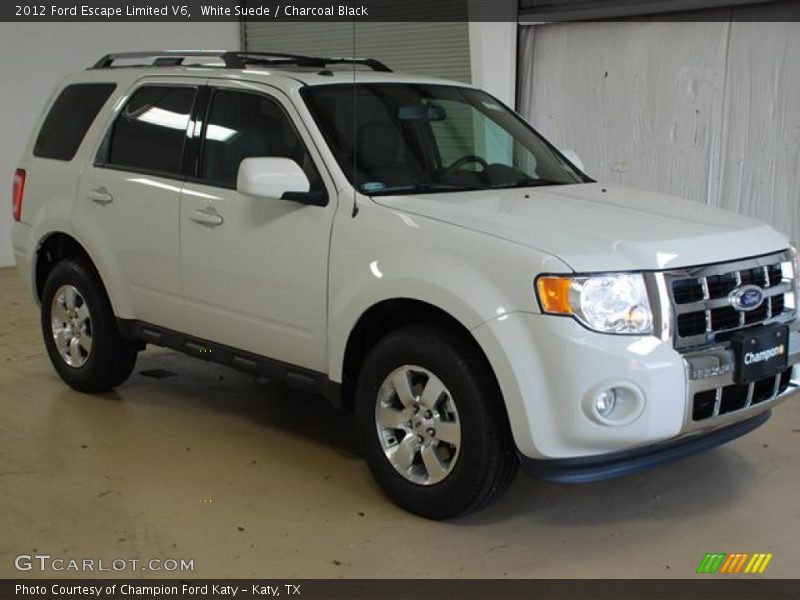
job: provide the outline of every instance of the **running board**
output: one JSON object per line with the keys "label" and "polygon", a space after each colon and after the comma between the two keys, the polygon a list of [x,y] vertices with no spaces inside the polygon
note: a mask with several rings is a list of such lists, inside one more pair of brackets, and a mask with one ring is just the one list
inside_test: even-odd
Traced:
{"label": "running board", "polygon": [[121,336],[130,342],[139,342],[169,348],[193,357],[218,364],[284,384],[308,393],[315,393],[326,397],[336,405],[340,405],[340,384],[330,381],[325,374],[199,338],[141,321],[126,319],[116,319]]}

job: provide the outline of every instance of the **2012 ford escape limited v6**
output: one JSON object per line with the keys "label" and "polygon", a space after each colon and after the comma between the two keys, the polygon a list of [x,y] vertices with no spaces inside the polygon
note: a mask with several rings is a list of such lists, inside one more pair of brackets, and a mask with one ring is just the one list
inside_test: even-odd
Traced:
{"label": "2012 ford escape limited v6", "polygon": [[722,444],[765,423],[773,407],[793,394],[792,367],[800,357],[795,253],[786,237],[761,222],[692,202],[595,182],[512,112],[488,94],[463,84],[394,74],[377,60],[327,59],[275,54],[158,52],[106,56],[92,68],[65,79],[35,129],[15,176],[13,240],[18,270],[40,306],[45,345],[57,373],[77,391],[99,392],[124,383],[146,343],[160,345],[322,393],[355,413],[366,460],[378,483],[398,505],[429,518],[448,518],[484,506],[505,491],[520,464],[531,473],[553,481],[588,481],[627,473]]}

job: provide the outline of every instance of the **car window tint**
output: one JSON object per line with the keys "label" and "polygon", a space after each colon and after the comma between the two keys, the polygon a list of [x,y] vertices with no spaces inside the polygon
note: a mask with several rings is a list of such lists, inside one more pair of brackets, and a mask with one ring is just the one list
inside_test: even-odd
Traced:
{"label": "car window tint", "polygon": [[218,90],[214,95],[210,109],[204,139],[200,178],[207,182],[228,187],[235,187],[240,163],[247,157],[279,157],[292,159],[304,170],[310,182],[312,191],[322,190],[322,181],[301,139],[286,113],[276,102],[262,95],[224,90]]}
{"label": "car window tint", "polygon": [[182,173],[182,161],[184,145],[187,138],[187,128],[196,93],[195,88],[185,87],[146,86],[136,91],[115,121],[111,134],[108,152],[108,164],[128,169],[176,175]]}
{"label": "car window tint", "polygon": [[478,90],[449,85],[406,83],[359,83],[353,84],[330,84],[304,87],[300,92],[329,147],[346,177],[361,191],[369,195],[505,188],[578,183],[587,180],[562,159],[560,155],[523,120],[490,96]]}
{"label": "car window tint", "polygon": [[[478,109],[464,101],[438,100],[430,104],[443,108],[446,116],[442,119],[431,122],[431,128],[443,166],[447,167],[466,155],[475,154],[489,163],[513,167],[531,177],[538,177],[535,155],[516,140],[512,133],[493,120],[486,118]],[[483,170],[478,163],[466,164],[462,169],[478,171]]]}
{"label": "car window tint", "polygon": [[84,138],[86,133],[102,107],[116,88],[115,84],[99,83],[101,84],[76,84],[68,86],[60,93],[45,119],[35,142],[33,153],[37,157],[69,161],[74,157]]}

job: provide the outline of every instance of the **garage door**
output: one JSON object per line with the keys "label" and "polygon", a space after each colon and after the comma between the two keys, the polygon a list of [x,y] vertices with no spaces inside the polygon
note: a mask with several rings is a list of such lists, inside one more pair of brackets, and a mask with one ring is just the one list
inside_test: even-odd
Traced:
{"label": "garage door", "polygon": [[800,71],[790,57],[800,55],[800,23],[692,22],[608,22],[552,24],[522,28],[519,111],[559,147],[578,151],[590,175],[603,182],[618,183],[668,193],[743,213],[764,220],[796,239],[800,239],[800,103]]}
{"label": "garage door", "polygon": [[353,56],[377,58],[395,71],[426,76],[441,77],[469,83],[471,79],[468,21],[463,20],[456,22],[363,22],[356,24],[344,22],[328,22],[280,23],[248,21],[244,22],[244,41],[246,50],[281,52],[323,56]]}

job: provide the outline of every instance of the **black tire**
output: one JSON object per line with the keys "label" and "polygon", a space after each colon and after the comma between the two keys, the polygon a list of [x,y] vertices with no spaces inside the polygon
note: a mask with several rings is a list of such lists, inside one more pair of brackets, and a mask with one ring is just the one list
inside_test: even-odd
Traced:
{"label": "black tire", "polygon": [[[408,326],[390,333],[376,344],[369,353],[361,369],[357,385],[355,403],[357,423],[363,452],[373,476],[385,492],[396,504],[413,513],[431,519],[444,519],[460,516],[483,507],[500,497],[507,489],[517,472],[518,461],[499,387],[484,358],[470,340],[448,329],[426,326]],[[457,459],[448,475],[437,483],[423,485],[411,481],[395,469],[384,452],[376,423],[376,405],[381,386],[390,374],[403,365],[414,365],[425,368],[441,380],[457,408],[461,429],[461,439]]]}
{"label": "black tire", "polygon": [[[79,258],[68,258],[56,264],[45,281],[41,301],[41,323],[45,345],[52,364],[59,375],[70,387],[81,392],[92,393],[109,391],[127,380],[133,370],[137,357],[137,350],[121,337],[111,305],[105,290],[94,268],[87,260]],[[53,334],[52,321],[52,305],[54,296],[61,286],[74,286],[85,302],[91,316],[91,349],[81,367],[70,366],[58,350]]]}

